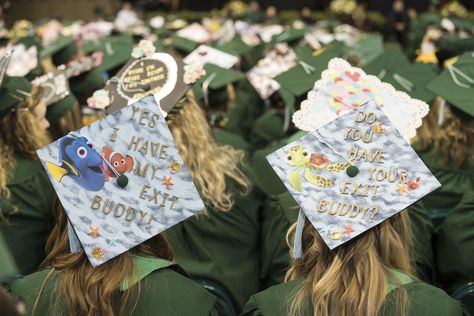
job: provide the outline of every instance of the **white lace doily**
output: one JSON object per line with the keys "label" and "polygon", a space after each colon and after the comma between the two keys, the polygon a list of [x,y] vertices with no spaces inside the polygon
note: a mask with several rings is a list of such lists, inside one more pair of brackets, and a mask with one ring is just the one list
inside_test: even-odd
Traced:
{"label": "white lace doily", "polygon": [[379,105],[405,138],[409,140],[416,135],[416,129],[421,126],[423,117],[427,115],[430,107],[425,102],[412,98],[404,92],[396,90],[391,84],[381,82],[377,77],[367,74],[361,69],[351,66],[346,60],[335,58],[329,62],[328,69],[323,71],[321,79],[316,82],[312,91],[308,92],[308,98],[301,103],[301,109],[294,113],[293,122],[300,130],[312,131],[326,124],[341,115],[359,106],[372,99]]}

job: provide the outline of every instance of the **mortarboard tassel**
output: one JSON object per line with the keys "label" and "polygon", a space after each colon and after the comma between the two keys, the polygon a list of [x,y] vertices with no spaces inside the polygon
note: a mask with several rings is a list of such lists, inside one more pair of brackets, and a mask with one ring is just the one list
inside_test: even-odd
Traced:
{"label": "mortarboard tassel", "polygon": [[211,83],[217,76],[217,74],[215,73],[213,73],[203,82],[202,87],[203,93],[205,105],[208,107],[209,107],[209,87]]}
{"label": "mortarboard tassel", "polygon": [[[463,72],[457,68],[452,65],[451,65],[447,67],[447,68],[455,84],[461,87],[466,88],[471,88],[471,87],[474,83],[474,79],[473,79]],[[466,80],[469,84],[469,85],[463,83],[459,81],[457,75]]]}
{"label": "mortarboard tassel", "polygon": [[67,229],[69,242],[70,250],[71,253],[78,253],[82,250],[82,246],[76,234],[72,225],[68,218],[67,223]]}
{"label": "mortarboard tassel", "polygon": [[295,233],[294,246],[293,255],[294,259],[300,259],[302,256],[302,234],[304,226],[305,220],[305,216],[304,212],[300,209],[298,216]]}
{"label": "mortarboard tassel", "polygon": [[414,87],[414,86],[413,82],[410,81],[404,77],[396,73],[392,76],[395,81],[407,91],[412,91]]}
{"label": "mortarboard tassel", "polygon": [[440,98],[440,106],[438,110],[438,125],[441,126],[442,126],[444,122],[445,114],[446,101],[444,99]]}

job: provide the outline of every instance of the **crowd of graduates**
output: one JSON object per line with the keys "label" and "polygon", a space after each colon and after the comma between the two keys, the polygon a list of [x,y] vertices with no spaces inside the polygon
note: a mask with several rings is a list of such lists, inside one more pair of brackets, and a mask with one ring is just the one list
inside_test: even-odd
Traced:
{"label": "crowd of graduates", "polygon": [[[223,10],[197,19],[184,19],[179,13],[141,16],[126,2],[115,17],[86,22],[52,19],[33,22],[21,19],[0,29],[0,271],[0,315],[114,315],[294,315],[467,315],[474,311],[474,16],[456,1],[432,4],[427,12],[417,12],[396,0],[382,28],[364,6],[353,1],[335,1],[330,5],[330,19],[305,7],[291,21],[281,17],[273,6],[262,10],[257,1],[229,3]],[[203,48],[210,58],[203,65],[203,76],[198,76],[167,122],[176,146],[206,207],[203,213],[185,220],[94,269],[83,253],[71,253],[67,217],[36,150],[113,112],[108,106],[112,102],[103,87],[117,81],[121,70],[135,55],[138,47],[167,53],[185,60]],[[300,207],[268,162],[266,156],[308,133],[297,128],[292,118],[334,57],[342,59],[430,106],[410,144],[442,186],[383,223],[334,250],[329,249],[307,220],[302,233],[302,258],[292,258],[294,233]],[[230,54],[237,59],[229,68],[224,61]],[[138,261],[137,255],[163,259]],[[304,291],[297,290],[305,279]],[[139,281],[130,281],[138,273]]]}

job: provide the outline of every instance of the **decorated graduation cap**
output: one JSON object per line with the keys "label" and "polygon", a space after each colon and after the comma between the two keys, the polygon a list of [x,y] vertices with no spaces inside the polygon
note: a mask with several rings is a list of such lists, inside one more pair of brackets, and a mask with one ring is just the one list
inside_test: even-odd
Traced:
{"label": "decorated graduation cap", "polygon": [[268,99],[272,94],[280,89],[281,85],[273,79],[280,74],[294,67],[297,63],[297,56],[294,50],[285,43],[280,43],[268,51],[264,58],[259,61],[247,74],[247,78],[262,99]]}
{"label": "decorated graduation cap", "polygon": [[67,135],[37,151],[39,157],[68,216],[70,243],[73,253],[83,249],[93,267],[100,265],[130,249],[185,219],[204,209],[204,205],[180,156],[166,122],[153,96],[147,96],[77,131]]}
{"label": "decorated graduation cap", "polygon": [[453,64],[447,66],[446,68],[441,74],[428,84],[427,89],[436,95],[440,96],[452,105],[470,116],[474,117],[474,108],[472,103],[474,99],[474,53],[465,53]]}
{"label": "decorated graduation cap", "polygon": [[301,257],[301,234],[306,216],[329,248],[333,249],[361,234],[401,211],[441,185],[419,158],[396,126],[374,101],[369,101],[305,135],[299,139],[279,149],[266,157],[269,163],[301,208],[295,242],[295,258]]}
{"label": "decorated graduation cap", "polygon": [[84,56],[67,64],[60,65],[58,68],[53,71],[38,77],[33,80],[33,84],[43,87],[44,93],[43,100],[48,106],[58,102],[71,94],[69,82],[69,78],[77,76],[100,66],[102,62],[102,52],[97,52],[89,56]]}
{"label": "decorated graduation cap", "polygon": [[408,140],[416,135],[416,129],[422,124],[422,119],[429,111],[428,103],[412,98],[403,91],[398,91],[389,84],[381,81],[376,76],[368,75],[362,70],[352,66],[344,60],[339,58],[333,58],[328,65],[328,69],[323,72],[320,80],[315,83],[313,90],[308,93],[308,98],[301,105],[301,109],[293,114],[293,121],[298,128],[307,131],[311,131],[320,127],[340,116],[364,104],[372,99],[385,113],[400,131],[403,136]]}
{"label": "decorated graduation cap", "polygon": [[169,113],[182,97],[190,88],[190,84],[195,82],[198,78],[204,74],[204,70],[199,66],[185,65],[182,60],[167,53],[156,52],[156,49],[151,41],[142,40],[138,46],[133,50],[129,61],[114,77],[110,78],[106,86],[103,90],[96,91],[92,97],[88,101],[89,106],[96,108],[106,108],[106,112],[110,113],[136,101],[148,95],[153,95],[165,113]]}

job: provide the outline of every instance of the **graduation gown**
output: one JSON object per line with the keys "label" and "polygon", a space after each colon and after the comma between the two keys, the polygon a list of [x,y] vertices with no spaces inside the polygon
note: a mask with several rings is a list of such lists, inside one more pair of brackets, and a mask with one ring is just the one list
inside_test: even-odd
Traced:
{"label": "graduation gown", "polygon": [[216,282],[226,288],[238,309],[240,310],[251,295],[258,292],[260,288],[260,210],[261,204],[256,194],[252,193],[245,196],[234,190],[234,207],[227,212],[218,211],[208,207],[207,213],[189,218],[167,230],[166,234],[170,241],[175,257],[176,262],[193,278],[202,278]]}
{"label": "graduation gown", "polygon": [[[225,304],[185,276],[181,270],[170,262],[162,259],[149,257],[134,256],[134,264],[139,276],[135,283],[128,285],[123,283],[120,290],[126,289],[130,286],[135,286],[137,282],[141,282],[142,289],[135,310],[127,315],[194,315],[198,316],[203,315],[229,315],[229,310]],[[47,269],[30,275],[13,283],[12,292],[22,298],[25,302],[27,315],[30,315],[40,289],[46,277],[51,270]],[[47,281],[36,308],[36,315],[54,315],[54,308],[57,298],[54,294],[54,290],[60,272],[55,271]],[[57,313],[64,314],[60,307]]]}
{"label": "graduation gown", "polygon": [[440,276],[440,283],[448,289],[453,290],[466,283],[474,280],[474,194],[472,190],[467,191],[460,203],[451,211],[439,228],[436,245],[437,259],[438,268]]}
{"label": "graduation gown", "polygon": [[440,189],[433,192],[426,196],[423,200],[427,209],[450,209],[456,206],[461,200],[465,192],[472,192],[474,189],[474,165],[466,161],[458,170],[454,170],[449,163],[444,163],[441,156],[439,154],[431,153],[419,153],[421,158],[428,167],[435,177],[439,180],[442,185]]}
{"label": "graduation gown", "polygon": [[[433,315],[456,316],[466,315],[460,303],[450,297],[440,289],[419,281],[405,281],[403,285],[407,292],[409,302],[407,316],[424,315]],[[303,282],[302,280],[294,280],[287,283],[275,286],[252,297],[247,304],[241,316],[259,315],[264,316],[269,315],[273,316],[288,315],[287,308],[292,296],[299,288]],[[395,288],[387,294],[386,301],[382,307],[380,315],[387,316],[398,315],[390,305],[397,302],[390,301],[394,298],[394,294],[397,289]],[[312,307],[308,305],[303,315],[313,315]]]}
{"label": "graduation gown", "polygon": [[8,187],[11,192],[11,198],[8,200],[3,197],[0,198],[0,232],[3,236],[6,244],[9,248],[21,274],[27,274],[36,271],[45,256],[44,250],[45,244],[51,228],[51,222],[53,204],[56,195],[52,186],[39,160],[30,159],[19,155],[15,155],[16,165],[14,170],[8,183]]}

